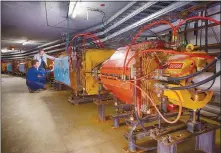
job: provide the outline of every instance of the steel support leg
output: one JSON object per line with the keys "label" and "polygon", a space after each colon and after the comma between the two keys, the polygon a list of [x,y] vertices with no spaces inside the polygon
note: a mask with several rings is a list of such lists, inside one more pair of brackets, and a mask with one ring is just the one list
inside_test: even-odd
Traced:
{"label": "steel support leg", "polygon": [[117,117],[113,119],[113,122],[114,128],[118,128],[119,126],[120,119]]}
{"label": "steel support leg", "polygon": [[58,86],[58,90],[62,90],[62,86],[59,82]]}
{"label": "steel support leg", "polygon": [[195,149],[204,151],[206,153],[216,153],[214,152],[215,142],[215,130],[208,132],[200,135],[196,137],[196,140]]}
{"label": "steel support leg", "polygon": [[105,104],[99,104],[98,107],[98,116],[101,121],[105,121]]}
{"label": "steel support leg", "polygon": [[[133,141],[133,135],[131,138],[129,134],[128,139],[128,150],[131,152],[136,152],[136,146],[133,144],[136,143],[134,139]],[[132,130],[132,129],[131,128],[131,130]]]}
{"label": "steel support leg", "polygon": [[177,153],[177,144],[167,145],[166,145],[163,143],[158,141],[157,149],[157,153]]}
{"label": "steel support leg", "polygon": [[57,90],[57,84],[58,83],[54,82],[54,89]]}

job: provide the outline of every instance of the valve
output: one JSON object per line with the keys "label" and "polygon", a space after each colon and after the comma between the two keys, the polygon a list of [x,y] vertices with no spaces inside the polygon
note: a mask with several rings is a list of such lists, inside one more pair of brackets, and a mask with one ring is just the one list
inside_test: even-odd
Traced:
{"label": "valve", "polygon": [[192,52],[194,49],[194,45],[192,44],[188,44],[186,47],[186,51],[188,52]]}

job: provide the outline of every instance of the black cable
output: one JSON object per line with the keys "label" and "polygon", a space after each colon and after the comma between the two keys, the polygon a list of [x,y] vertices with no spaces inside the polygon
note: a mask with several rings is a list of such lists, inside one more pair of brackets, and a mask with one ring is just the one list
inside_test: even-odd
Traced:
{"label": "black cable", "polygon": [[102,27],[104,31],[105,28],[106,16],[105,12],[99,9],[96,9],[88,8],[88,10],[98,12],[102,14],[103,15],[102,22],[103,27]]}
{"label": "black cable", "polygon": [[157,39],[162,40],[156,33],[151,30],[148,29],[148,31],[154,34],[156,38],[159,38]]}
{"label": "black cable", "polygon": [[135,123],[131,130],[129,134],[129,138],[128,136],[129,140],[131,137],[131,141],[130,141],[134,146],[138,148],[146,151],[150,151],[156,149],[156,147],[145,147],[139,146],[136,144],[135,143],[133,139],[133,132],[140,123],[141,122],[136,122],[138,123]]}
{"label": "black cable", "polygon": [[[134,98],[134,105],[135,115],[137,119],[137,120],[140,124],[142,128],[145,132],[147,132],[146,127],[145,129],[143,122],[142,123],[142,119],[139,118],[137,110],[137,103],[136,96]],[[137,90],[136,86],[134,84],[134,89],[135,87],[134,92],[135,92],[134,95],[136,95],[136,90]],[[136,84],[136,80],[134,83]]]}
{"label": "black cable", "polygon": [[[206,20],[205,23],[205,52],[208,53],[208,20]],[[205,18],[207,15],[207,5],[205,8]]]}
{"label": "black cable", "polygon": [[215,83],[215,79],[213,79],[213,81],[211,85],[206,89],[204,90],[199,91],[201,92],[196,92],[199,93],[205,92],[209,90],[210,90],[210,89],[214,84]]}
{"label": "black cable", "polygon": [[217,61],[221,58],[221,54],[217,57],[209,64],[204,68],[202,70],[198,71],[197,72],[186,76],[180,77],[175,77],[177,78],[172,77],[168,77],[168,81],[175,81],[187,79],[195,76],[205,71],[209,68],[215,64],[216,64]]}
{"label": "black cable", "polygon": [[[198,30],[195,31],[196,39],[196,43],[195,43],[197,47],[198,43]],[[195,21],[194,26],[194,28],[198,28],[198,21]]]}
{"label": "black cable", "polygon": [[188,20],[185,24],[184,35],[185,43],[188,44],[187,35],[187,31],[186,33],[188,25]]}
{"label": "black cable", "polygon": [[181,90],[193,88],[197,88],[196,87],[206,83],[216,78],[221,75],[221,71],[219,71],[219,72],[208,78],[202,81],[195,83],[191,85],[179,87],[167,87],[168,89],[173,90]]}
{"label": "black cable", "polygon": [[[205,92],[211,89],[211,88],[214,84],[216,79],[214,78],[212,83],[207,89],[201,90],[198,92],[196,92],[197,94]],[[216,69],[214,69],[214,74],[216,74]]]}
{"label": "black cable", "polygon": [[[202,27],[200,30],[200,49],[202,44],[201,42],[202,40],[201,41],[202,33]],[[203,11],[201,11],[201,16],[203,16]],[[201,28],[203,24],[203,23],[201,20]]]}

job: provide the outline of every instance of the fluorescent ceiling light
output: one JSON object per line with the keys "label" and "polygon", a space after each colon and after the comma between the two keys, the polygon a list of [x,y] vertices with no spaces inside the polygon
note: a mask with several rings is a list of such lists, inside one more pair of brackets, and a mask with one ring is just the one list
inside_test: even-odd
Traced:
{"label": "fluorescent ceiling light", "polygon": [[8,52],[8,49],[2,49],[1,52],[4,53]]}
{"label": "fluorescent ceiling light", "polygon": [[75,1],[70,1],[69,6],[68,16],[72,18],[76,18],[77,14],[79,17],[83,17],[84,19],[84,15],[88,21],[88,14],[89,16],[88,12],[88,8],[86,6],[89,4],[85,2],[80,1],[82,0],[77,0]]}
{"label": "fluorescent ceiling light", "polygon": [[17,49],[16,51],[14,47],[14,51],[13,49],[10,50],[6,48],[2,48],[4,49],[1,49],[1,53],[14,53],[19,51]]}
{"label": "fluorescent ceiling light", "polygon": [[78,2],[79,1],[70,1],[69,5],[69,9],[68,16],[70,16],[74,18],[76,17],[77,13],[77,8],[76,10]]}
{"label": "fluorescent ceiling light", "polygon": [[24,45],[25,45],[29,42],[27,41],[26,41],[21,44]]}

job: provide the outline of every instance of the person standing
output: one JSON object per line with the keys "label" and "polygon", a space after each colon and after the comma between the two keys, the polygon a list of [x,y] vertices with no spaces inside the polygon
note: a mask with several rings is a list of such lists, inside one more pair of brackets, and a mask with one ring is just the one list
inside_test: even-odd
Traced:
{"label": "person standing", "polygon": [[37,68],[41,71],[45,71],[45,70],[48,65],[47,60],[48,58],[52,60],[55,60],[55,57],[47,55],[42,48],[41,50],[40,48],[38,55],[37,53],[34,57],[34,60],[38,60],[40,64],[39,68]]}

